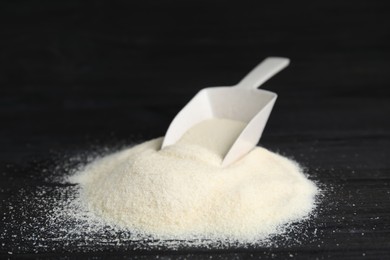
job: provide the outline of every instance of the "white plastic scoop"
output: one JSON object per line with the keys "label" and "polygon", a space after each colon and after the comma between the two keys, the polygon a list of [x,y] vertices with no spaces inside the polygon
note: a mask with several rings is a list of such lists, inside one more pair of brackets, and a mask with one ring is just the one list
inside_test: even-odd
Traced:
{"label": "white plastic scoop", "polygon": [[216,118],[221,118],[241,121],[248,124],[243,130],[226,154],[221,165],[224,167],[234,162],[246,154],[257,145],[277,97],[276,93],[263,90],[257,88],[274,75],[286,67],[289,63],[289,59],[278,57],[268,57],[256,67],[244,78],[237,85],[230,87],[214,87],[202,89],[194,97],[176,116],[169,126],[162,145],[162,148],[176,143],[183,135],[190,128],[204,120]]}

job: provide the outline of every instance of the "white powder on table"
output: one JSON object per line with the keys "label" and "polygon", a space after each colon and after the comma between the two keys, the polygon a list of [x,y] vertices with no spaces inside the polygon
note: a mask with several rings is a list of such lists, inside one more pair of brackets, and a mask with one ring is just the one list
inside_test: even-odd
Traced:
{"label": "white powder on table", "polygon": [[308,215],[314,208],[317,189],[315,185],[303,175],[302,170],[295,162],[260,147],[254,149],[242,159],[224,169],[220,166],[226,151],[244,127],[244,123],[223,119],[215,119],[202,122],[187,132],[178,143],[160,150],[162,138],[155,139],[97,160],[89,165],[81,172],[72,177],[70,181],[81,184],[82,198],[89,206],[91,210],[109,222],[128,228],[139,234],[150,235],[155,238],[170,239],[189,239],[200,238],[225,239],[243,241],[253,241],[265,238],[274,233],[284,224],[300,220]]}

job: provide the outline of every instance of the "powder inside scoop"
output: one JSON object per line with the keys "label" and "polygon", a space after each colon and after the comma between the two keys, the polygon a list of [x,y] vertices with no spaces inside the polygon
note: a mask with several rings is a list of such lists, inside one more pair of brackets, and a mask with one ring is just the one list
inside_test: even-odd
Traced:
{"label": "powder inside scoop", "polygon": [[187,132],[178,143],[160,150],[162,138],[155,139],[97,160],[90,164],[81,172],[72,177],[70,181],[80,184],[82,189],[81,196],[93,212],[110,222],[130,229],[140,234],[150,235],[155,238],[174,239],[184,239],[203,238],[251,241],[264,238],[278,231],[278,228],[287,223],[300,220],[308,215],[314,208],[317,189],[315,185],[305,177],[300,168],[295,162],[260,147],[254,149],[240,160],[225,168],[220,167],[224,155],[245,126],[245,123],[223,119],[214,119],[200,123]]}
{"label": "powder inside scoop", "polygon": [[212,119],[203,121],[196,125],[186,132],[183,136],[179,141],[179,145],[181,144],[190,145],[194,145],[202,147],[220,156],[222,160],[230,148],[246,126],[246,123],[238,121],[229,120],[225,119]]}

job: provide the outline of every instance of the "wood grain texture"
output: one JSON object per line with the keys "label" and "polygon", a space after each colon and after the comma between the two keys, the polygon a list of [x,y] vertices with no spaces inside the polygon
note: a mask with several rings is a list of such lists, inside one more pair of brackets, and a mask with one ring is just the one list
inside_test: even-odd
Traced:
{"label": "wood grain texture", "polygon": [[[282,247],[248,249],[161,251],[134,251],[114,247],[98,253],[70,253],[59,251],[51,253],[33,254],[33,248],[19,256],[42,257],[55,257],[61,254],[71,257],[133,257],[146,259],[164,256],[171,258],[213,258],[218,259],[285,258],[320,259],[329,258],[352,259],[389,259],[390,255],[390,10],[390,1],[239,1],[147,1],[45,1],[41,3],[8,1],[1,3],[0,56],[0,213],[6,215],[8,210],[5,206],[8,200],[21,190],[47,185],[41,170],[60,154],[74,154],[91,148],[126,144],[163,135],[175,113],[200,89],[207,86],[232,85],[263,58],[274,55],[290,57],[293,62],[288,69],[263,86],[280,95],[260,143],[270,149],[292,157],[306,167],[310,177],[325,187],[327,191],[320,207],[320,211],[308,228],[317,235],[298,244]],[[0,241],[0,255],[9,256],[5,245],[9,241]]]}

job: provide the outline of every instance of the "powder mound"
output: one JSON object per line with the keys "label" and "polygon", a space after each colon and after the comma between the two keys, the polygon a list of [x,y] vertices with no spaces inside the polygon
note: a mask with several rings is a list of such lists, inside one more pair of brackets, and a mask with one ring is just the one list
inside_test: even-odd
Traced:
{"label": "powder mound", "polygon": [[284,224],[304,218],[314,209],[317,187],[306,178],[297,164],[290,160],[258,146],[242,159],[225,168],[220,167],[222,156],[209,149],[189,142],[182,142],[160,150],[162,138],[158,138],[94,161],[81,172],[71,178],[72,182],[81,184],[82,196],[93,212],[110,222],[129,229],[137,233],[164,239],[183,239],[204,238],[249,241],[263,239],[276,232]]}

